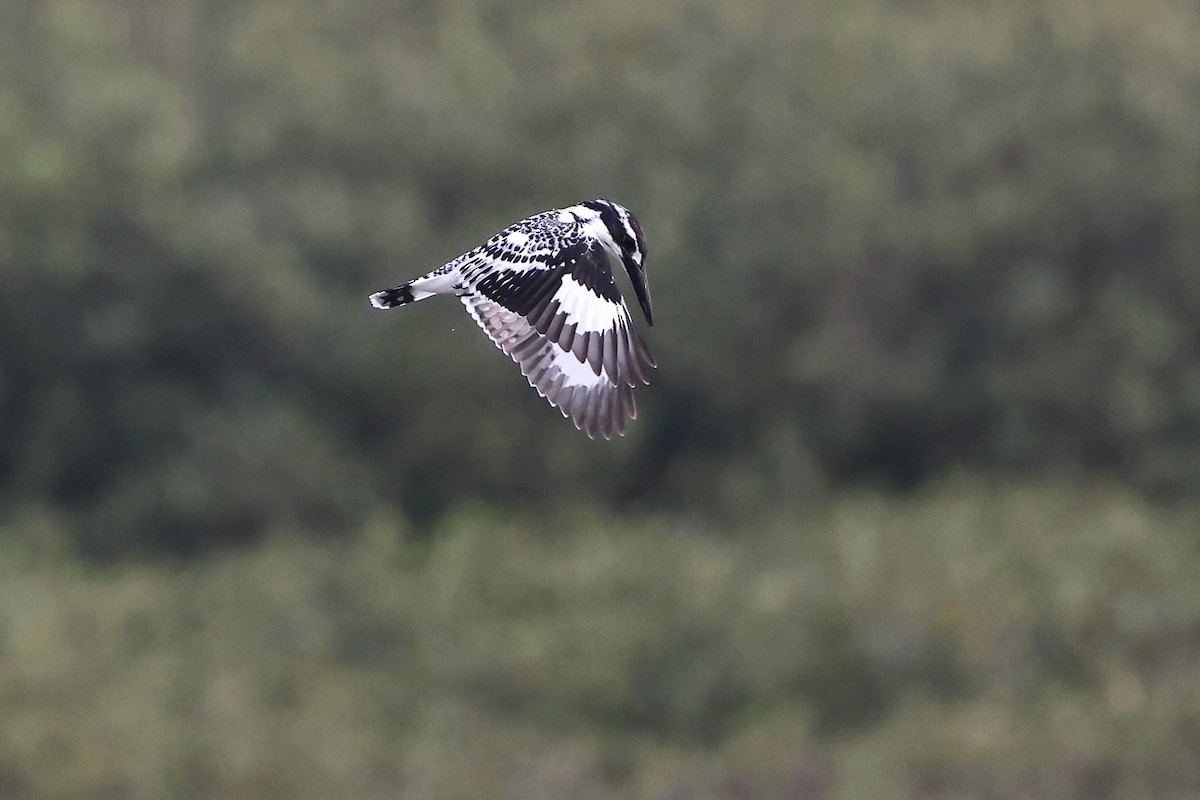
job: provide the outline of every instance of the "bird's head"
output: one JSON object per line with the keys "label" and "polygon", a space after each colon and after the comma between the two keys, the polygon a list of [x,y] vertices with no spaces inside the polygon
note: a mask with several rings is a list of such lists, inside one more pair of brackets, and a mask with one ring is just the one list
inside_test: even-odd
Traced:
{"label": "bird's head", "polygon": [[595,212],[604,227],[598,238],[607,251],[620,260],[628,274],[639,303],[649,324],[653,327],[653,312],[645,269],[646,243],[640,223],[629,210],[620,205],[604,199],[586,201],[583,206]]}

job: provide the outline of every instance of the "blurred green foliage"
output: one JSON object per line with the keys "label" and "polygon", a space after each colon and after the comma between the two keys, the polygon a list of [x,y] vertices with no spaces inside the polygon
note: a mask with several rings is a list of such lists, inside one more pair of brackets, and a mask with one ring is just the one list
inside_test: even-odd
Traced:
{"label": "blurred green foliage", "polygon": [[[96,556],[194,549],[284,528],[351,529],[374,500],[428,523],[467,497],[517,507],[591,506],[690,509],[732,519],[762,505],[805,503],[847,479],[911,486],[954,465],[1018,472],[1095,471],[1176,498],[1200,490],[1200,342],[1194,310],[1200,306],[1200,14],[1191,2],[755,2],[672,0],[657,4],[448,2],[13,0],[0,14],[0,505],[68,509],[79,547]],[[646,224],[660,324],[650,336],[661,365],[629,440],[606,445],[586,441],[539,402],[453,303],[433,303],[385,316],[370,312],[365,293],[438,265],[524,214],[601,194],[632,206]]]}
{"label": "blurred green foliage", "polygon": [[[760,0],[501,2],[497,0],[14,0],[0,5],[0,798],[708,798],[1180,798],[1200,795],[1200,552],[1200,223],[1200,8],[1186,0]],[[556,416],[450,300],[380,316],[365,295],[437,266],[524,215],[597,195],[630,205],[646,226],[658,327],[648,334],[660,364],[626,440],[592,443]]]}
{"label": "blurred green foliage", "polygon": [[60,555],[67,533],[44,520],[21,525],[0,551],[0,788],[6,798],[481,798],[800,798],[1194,797],[1200,790],[1195,750],[1200,724],[1200,567],[1194,514],[1167,513],[1113,486],[1016,487],[955,478],[899,502],[866,493],[840,495],[827,511],[728,530],[669,520],[614,527],[599,518],[560,525],[466,509],[446,518],[431,540],[396,535],[398,519],[377,515],[347,542],[273,538],[247,550],[198,559],[177,571],[145,563],[101,572]]}

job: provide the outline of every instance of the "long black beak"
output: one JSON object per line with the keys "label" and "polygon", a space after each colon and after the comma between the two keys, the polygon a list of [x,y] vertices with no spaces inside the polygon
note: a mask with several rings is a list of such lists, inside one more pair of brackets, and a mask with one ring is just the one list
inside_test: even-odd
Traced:
{"label": "long black beak", "polygon": [[639,303],[646,317],[648,324],[653,328],[653,315],[651,298],[644,267],[629,257],[623,257],[623,262],[630,279]]}

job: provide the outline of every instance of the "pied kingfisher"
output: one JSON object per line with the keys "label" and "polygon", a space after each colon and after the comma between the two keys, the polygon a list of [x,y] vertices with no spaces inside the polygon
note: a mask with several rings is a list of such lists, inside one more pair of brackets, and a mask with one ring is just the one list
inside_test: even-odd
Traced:
{"label": "pied kingfisher", "polygon": [[632,389],[640,382],[648,384],[648,370],[657,366],[616,285],[606,254],[610,254],[623,264],[648,323],[653,326],[651,299],[645,273],[646,244],[640,224],[628,209],[602,198],[531,216],[494,235],[485,242],[426,275],[369,296],[375,308],[389,309],[440,294],[455,294],[494,344],[519,365],[532,387],[590,437],[623,435],[627,419],[637,418]]}

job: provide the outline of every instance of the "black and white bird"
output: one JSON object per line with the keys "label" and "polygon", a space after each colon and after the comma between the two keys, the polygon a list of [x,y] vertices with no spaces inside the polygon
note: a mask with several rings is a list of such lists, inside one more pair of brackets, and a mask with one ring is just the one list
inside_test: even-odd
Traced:
{"label": "black and white bird", "polygon": [[647,380],[655,362],[618,289],[608,258],[611,254],[624,266],[648,324],[653,325],[652,305],[645,270],[646,245],[640,224],[627,208],[602,198],[530,216],[428,274],[369,296],[374,307],[386,310],[440,294],[456,295],[493,342],[520,367],[532,387],[590,437],[624,435],[626,421],[637,417],[632,388]]}

